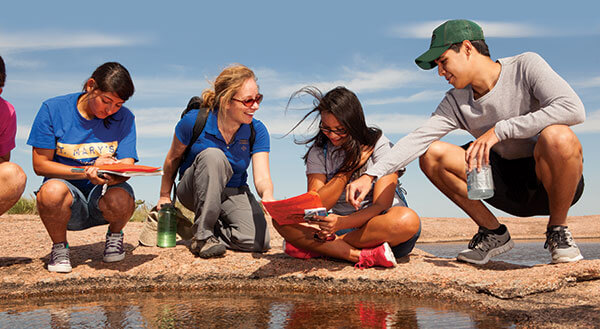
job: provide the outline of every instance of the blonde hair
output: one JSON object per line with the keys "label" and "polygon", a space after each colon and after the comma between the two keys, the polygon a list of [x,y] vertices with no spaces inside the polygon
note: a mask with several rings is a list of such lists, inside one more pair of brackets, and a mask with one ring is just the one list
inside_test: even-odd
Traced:
{"label": "blonde hair", "polygon": [[257,81],[253,71],[244,65],[238,64],[233,64],[222,71],[212,84],[212,87],[205,89],[202,93],[202,103],[201,107],[213,110],[222,105],[230,103],[233,97],[246,81],[251,78]]}

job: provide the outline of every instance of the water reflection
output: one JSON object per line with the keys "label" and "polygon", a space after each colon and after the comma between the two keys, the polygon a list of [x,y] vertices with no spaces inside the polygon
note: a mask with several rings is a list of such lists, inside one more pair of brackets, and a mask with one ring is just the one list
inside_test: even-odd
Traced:
{"label": "water reflection", "polygon": [[441,327],[464,328],[504,328],[511,327],[510,323],[480,313],[439,302],[422,300],[414,298],[361,295],[291,294],[265,295],[234,291],[206,293],[145,293],[133,295],[115,296],[111,298],[89,296],[88,299],[101,299],[96,301],[58,301],[35,304],[5,305],[0,307],[0,327],[7,328],[177,328],[183,327],[202,328],[409,328],[437,328]]}

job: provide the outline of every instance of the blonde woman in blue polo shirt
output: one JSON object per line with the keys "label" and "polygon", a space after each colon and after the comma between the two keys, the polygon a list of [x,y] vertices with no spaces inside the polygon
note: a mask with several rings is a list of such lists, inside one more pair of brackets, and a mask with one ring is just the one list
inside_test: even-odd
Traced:
{"label": "blonde woman in blue polo shirt", "polygon": [[[262,209],[247,185],[247,168],[252,161],[254,185],[259,196],[264,200],[273,200],[273,187],[269,167],[270,140],[268,131],[262,122],[253,118],[263,97],[259,91],[253,71],[242,65],[233,65],[223,70],[213,83],[213,87],[203,91],[201,107],[210,109],[204,129],[196,141],[191,141],[195,122],[199,110],[192,110],[183,116],[176,126],[172,144],[168,152],[163,166],[164,174],[162,180],[158,205],[172,202],[170,195],[174,182],[175,172],[179,169],[180,181],[176,187],[176,194],[181,203],[195,213],[194,220],[195,235],[190,246],[191,252],[203,258],[223,256],[227,248],[235,250],[261,252],[268,250],[270,238]],[[188,153],[184,154],[187,146],[192,143]]]}

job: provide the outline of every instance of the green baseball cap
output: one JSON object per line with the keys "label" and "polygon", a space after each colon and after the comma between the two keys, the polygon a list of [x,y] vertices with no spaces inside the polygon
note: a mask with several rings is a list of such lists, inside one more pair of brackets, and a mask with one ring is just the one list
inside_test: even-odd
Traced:
{"label": "green baseball cap", "polygon": [[452,44],[459,43],[465,40],[473,41],[476,40],[485,40],[481,27],[477,24],[468,20],[449,20],[436,28],[433,33],[429,50],[424,53],[415,60],[416,64],[423,69],[428,70],[433,68],[438,65],[434,61],[442,55]]}

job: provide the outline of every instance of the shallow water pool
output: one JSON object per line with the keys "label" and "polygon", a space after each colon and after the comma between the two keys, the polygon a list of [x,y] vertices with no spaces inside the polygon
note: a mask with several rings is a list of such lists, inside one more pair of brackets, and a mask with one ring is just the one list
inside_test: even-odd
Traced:
{"label": "shallow water pool", "polygon": [[145,293],[117,296],[88,296],[86,300],[72,301],[47,301],[34,304],[0,305],[0,327],[5,328],[213,328],[440,328],[508,328],[515,327],[506,321],[466,308],[451,306],[447,303],[402,297],[358,295],[296,294],[291,293],[270,295],[235,292],[201,293]]}
{"label": "shallow water pool", "polygon": [[[511,250],[505,253],[491,259],[497,261],[502,261],[513,264],[531,266],[541,264],[548,264],[551,259],[549,251],[543,248],[545,240],[535,241],[515,241],[515,247]],[[450,243],[417,243],[416,247],[438,257],[447,258],[456,258],[459,252],[467,248],[468,242],[452,242]],[[596,240],[583,240],[579,239],[576,243],[585,259],[600,259],[600,241]]]}

